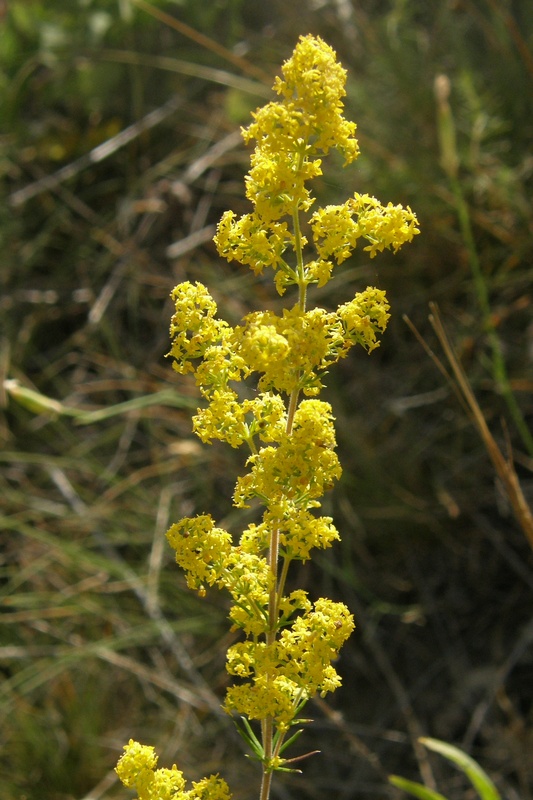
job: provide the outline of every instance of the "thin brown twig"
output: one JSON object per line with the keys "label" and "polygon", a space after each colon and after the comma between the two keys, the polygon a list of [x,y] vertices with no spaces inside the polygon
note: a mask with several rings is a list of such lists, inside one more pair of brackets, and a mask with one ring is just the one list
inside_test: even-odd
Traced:
{"label": "thin brown twig", "polygon": [[509,500],[516,519],[523,531],[529,544],[533,550],[533,514],[523,493],[514,467],[511,452],[506,459],[501,451],[488,427],[481,409],[474,394],[467,377],[459,361],[441,320],[438,308],[435,303],[430,303],[431,313],[429,319],[454,375],[455,380],[452,380],[447,371],[411,323],[407,323],[441,372],[453,387],[463,406],[467,408],[468,413],[483,441],[486,449]]}
{"label": "thin brown twig", "polygon": [[468,416],[470,416],[470,410],[456,383],[442,362],[423,337],[409,318],[404,313],[403,320],[408,326],[415,337],[433,362],[452,390]]}
{"label": "thin brown twig", "polygon": [[240,69],[244,73],[252,76],[264,83],[270,86],[272,82],[272,76],[242,57],[237,55],[206,35],[201,33],[185,23],[146,2],[143,0],[133,0],[134,4],[165,24],[198,44],[205,49],[209,50]]}
{"label": "thin brown twig", "polygon": [[168,56],[109,49],[101,52],[100,59],[102,60],[169,71],[236,89],[254,96],[270,99],[271,95],[271,81],[267,84],[262,79],[260,83],[255,79],[244,78],[231,72],[214,67]]}

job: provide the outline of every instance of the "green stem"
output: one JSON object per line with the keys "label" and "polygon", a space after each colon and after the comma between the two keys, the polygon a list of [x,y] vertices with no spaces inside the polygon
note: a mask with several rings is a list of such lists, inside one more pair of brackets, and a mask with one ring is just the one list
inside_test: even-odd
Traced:
{"label": "green stem", "polygon": [[298,404],[299,394],[299,390],[295,389],[291,394],[289,402],[287,417],[287,422],[286,429],[287,435],[291,433],[295,414]]}
{"label": "green stem", "polygon": [[293,227],[295,239],[295,252],[297,261],[296,270],[298,277],[299,299],[299,309],[305,313],[307,296],[307,283],[305,279],[304,272],[302,241],[302,237],[300,223],[298,205],[293,212]]}
{"label": "green stem", "polygon": [[[272,771],[266,769],[264,764],[260,794],[260,800],[269,800],[271,784],[272,782]],[[272,742],[273,738],[272,731],[272,719],[270,716],[265,722],[265,727],[269,730],[264,732],[268,734],[268,739],[264,740],[265,752],[265,757],[267,756],[266,747],[267,740],[269,743],[270,752],[268,757],[272,758]]]}
{"label": "green stem", "polygon": [[[275,643],[278,626],[279,604],[286,579],[289,562],[285,560],[281,576],[278,581],[279,541],[279,526],[276,525],[271,534],[269,546],[268,562],[272,575],[272,586],[269,597],[269,629],[266,639],[267,646]],[[269,800],[272,777],[271,761],[279,752],[283,739],[280,735],[274,753],[274,726],[272,717],[267,717],[262,723],[262,741],[264,753],[263,773],[260,794],[260,800]],[[302,240],[298,204],[296,204],[292,216],[295,241],[296,269],[298,280],[299,297],[298,302],[300,310],[304,313],[306,308],[307,294],[307,283],[305,279]],[[300,389],[296,388],[291,392],[287,412],[286,434],[291,434],[295,413],[298,406]],[[305,156],[302,151],[298,158],[297,171],[301,168]]]}
{"label": "green stem", "polygon": [[[298,287],[299,293],[298,304],[302,313],[305,313],[307,300],[307,283],[305,279],[303,258],[302,239],[298,206],[296,206],[292,215],[295,240],[296,270],[298,277]],[[294,389],[290,397],[288,409],[286,431],[288,435],[291,432],[295,413],[298,406],[299,394],[299,389]]]}
{"label": "green stem", "polygon": [[282,571],[279,580],[277,603],[278,610],[279,608],[279,603],[283,594],[285,587],[286,580],[291,559],[285,557],[283,563]]}

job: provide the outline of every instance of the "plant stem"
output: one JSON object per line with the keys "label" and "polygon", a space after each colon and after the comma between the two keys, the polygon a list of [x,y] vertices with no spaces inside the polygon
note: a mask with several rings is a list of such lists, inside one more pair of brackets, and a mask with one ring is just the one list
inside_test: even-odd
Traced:
{"label": "plant stem", "polygon": [[[271,784],[272,782],[272,771],[268,770],[263,765],[263,772],[259,800],[269,800]],[[270,716],[265,722],[270,724],[268,740],[270,744],[270,759],[272,755],[272,719]],[[265,751],[265,758],[266,756],[266,741],[264,741]]]}
{"label": "plant stem", "polygon": [[[269,596],[269,629],[266,639],[267,646],[272,645],[276,639],[278,625],[279,603],[287,575],[288,561],[284,563],[281,577],[278,581],[279,541],[280,527],[276,524],[271,533],[269,547],[268,562],[272,575],[272,584]],[[271,763],[273,756],[278,755],[284,737],[280,735],[274,754],[273,741],[274,737],[273,720],[270,715],[262,722],[262,740],[264,755],[263,772],[259,800],[269,800],[272,777]],[[296,270],[298,277],[298,286],[299,292],[298,303],[301,313],[305,313],[307,297],[307,285],[304,274],[302,239],[299,217],[299,210],[297,205],[293,212],[293,224],[295,240]],[[286,434],[290,435],[299,398],[300,391],[297,387],[291,392],[287,412]],[[304,155],[300,154],[298,168],[299,169],[303,160]]]}

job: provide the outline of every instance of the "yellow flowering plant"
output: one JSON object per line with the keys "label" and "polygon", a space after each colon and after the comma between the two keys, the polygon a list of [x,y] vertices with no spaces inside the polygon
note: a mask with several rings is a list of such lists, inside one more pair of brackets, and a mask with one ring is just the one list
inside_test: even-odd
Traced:
{"label": "yellow flowering plant", "polygon": [[[184,282],[172,291],[175,308],[170,327],[172,364],[179,374],[192,373],[205,403],[193,419],[194,431],[205,444],[217,439],[249,450],[246,474],[238,477],[232,501],[237,508],[257,508],[257,521],[247,526],[238,541],[207,514],[183,519],[172,526],[166,535],[190,588],[204,595],[210,585],[228,591],[232,604],[228,617],[242,638],[227,650],[227,672],[237,680],[227,691],[223,709],[242,720],[236,725],[263,770],[259,800],[268,800],[273,772],[290,770],[303,756],[288,759],[285,753],[301,732],[302,712],[309,699],[335,690],[342,682],[333,664],[354,627],[354,619],[344,604],[321,598],[312,603],[305,590],[286,591],[291,563],[310,559],[313,548],[327,548],[340,537],[330,517],[320,515],[321,498],[340,476],[331,406],[318,398],[325,373],[357,343],[369,352],[376,348],[389,318],[387,298],[382,290],[369,286],[334,311],[308,307],[308,286],[324,286],[332,277],[335,267],[350,257],[361,238],[371,258],[388,247],[395,252],[419,232],[413,211],[357,193],[343,204],[310,210],[315,202],[308,181],[322,174],[322,157],[337,148],[348,165],[359,156],[355,124],[343,118],[346,74],[332,49],[318,37],[302,37],[273,86],[279,98],[253,113],[253,123],[242,132],[246,142],[256,140],[245,190],[254,210],[239,218],[230,210],[222,216],[214,241],[221,256],[249,267],[258,275],[270,267],[277,292],[290,298],[282,313],[255,310],[234,327],[217,316],[217,305],[203,284]],[[154,748],[130,741],[116,768],[122,783],[136,789],[140,800],[224,800],[230,796],[226,783],[214,775],[187,789],[179,769],[157,769]]]}

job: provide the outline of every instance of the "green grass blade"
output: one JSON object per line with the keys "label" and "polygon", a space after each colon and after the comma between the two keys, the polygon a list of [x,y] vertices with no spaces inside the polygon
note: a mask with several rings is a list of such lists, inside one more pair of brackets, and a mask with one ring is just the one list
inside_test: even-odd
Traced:
{"label": "green grass blade", "polygon": [[421,743],[428,748],[440,754],[458,766],[461,770],[470,780],[482,800],[501,800],[500,795],[491,780],[481,767],[473,759],[458,748],[445,742],[436,739],[428,738],[420,738]]}
{"label": "green grass blade", "polygon": [[404,791],[421,800],[447,800],[447,798],[438,792],[428,788],[419,783],[411,781],[396,775],[390,775],[388,778],[389,782],[394,786]]}

